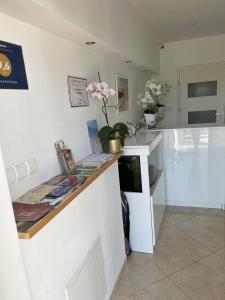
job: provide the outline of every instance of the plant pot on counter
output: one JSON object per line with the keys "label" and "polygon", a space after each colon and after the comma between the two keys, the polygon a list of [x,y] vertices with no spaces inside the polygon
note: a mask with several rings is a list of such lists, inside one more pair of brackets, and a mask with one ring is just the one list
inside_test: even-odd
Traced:
{"label": "plant pot on counter", "polygon": [[122,151],[122,148],[120,139],[111,139],[113,140],[109,140],[108,143],[108,153],[109,153],[113,154],[118,153]]}
{"label": "plant pot on counter", "polygon": [[122,148],[121,143],[119,138],[117,139],[112,139],[110,140],[106,143],[102,145],[103,149],[104,152],[107,153],[114,154],[118,153],[122,151]]}
{"label": "plant pot on counter", "polygon": [[151,128],[155,128],[156,126],[156,112],[155,114],[145,113],[144,114],[147,127],[151,129]]}

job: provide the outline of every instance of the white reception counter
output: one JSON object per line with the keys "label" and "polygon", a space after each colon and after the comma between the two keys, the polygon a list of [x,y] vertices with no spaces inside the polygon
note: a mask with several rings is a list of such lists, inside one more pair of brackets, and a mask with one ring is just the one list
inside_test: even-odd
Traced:
{"label": "white reception counter", "polygon": [[[142,193],[126,192],[130,208],[131,230],[131,245],[134,251],[153,253],[157,239],[157,235],[164,211],[165,204],[170,205],[209,208],[225,208],[225,127],[204,127],[200,128],[189,128],[149,130],[139,130],[136,135],[127,139],[124,149],[124,154],[130,156],[140,156],[142,189]],[[149,174],[150,176],[149,161],[151,154],[157,149],[158,154],[163,153],[156,158],[157,173],[158,181],[151,186],[149,183]]]}
{"label": "white reception counter", "polygon": [[167,203],[171,205],[220,208],[224,205],[225,201],[225,127],[211,127],[207,128],[195,128],[181,129],[163,130],[164,141],[163,143],[165,162],[166,181],[167,191]]}
{"label": "white reception counter", "polygon": [[166,184],[166,197],[168,206],[169,205],[215,208],[220,208],[224,207],[225,201],[225,127],[202,127],[198,128],[161,129],[163,136],[163,149],[164,165]]}

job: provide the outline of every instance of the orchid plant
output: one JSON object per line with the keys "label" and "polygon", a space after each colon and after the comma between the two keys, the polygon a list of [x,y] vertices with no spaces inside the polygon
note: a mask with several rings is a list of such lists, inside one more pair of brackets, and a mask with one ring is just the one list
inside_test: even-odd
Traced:
{"label": "orchid plant", "polygon": [[99,80],[100,82],[98,83],[94,82],[89,84],[86,90],[86,91],[90,93],[93,98],[97,98],[103,102],[102,111],[105,117],[106,122],[109,127],[109,123],[107,111],[108,98],[115,95],[115,90],[111,88],[109,88],[108,84],[105,82],[101,82],[99,73],[98,72]]}
{"label": "orchid plant", "polygon": [[94,82],[89,84],[86,90],[89,94],[90,93],[93,98],[98,98],[96,99],[102,100],[103,104],[102,109],[103,114],[104,114],[107,125],[108,126],[103,126],[99,131],[98,135],[102,144],[103,148],[103,150],[107,152],[108,150],[108,141],[112,139],[120,139],[121,144],[123,147],[124,141],[129,132],[127,126],[123,123],[116,123],[113,127],[109,126],[109,122],[108,118],[107,109],[108,107],[112,107],[117,108],[114,104],[114,106],[107,105],[108,103],[108,98],[115,95],[115,90],[109,87],[109,85],[105,82],[101,82],[100,75],[98,72],[99,82],[99,83]]}
{"label": "orchid plant", "polygon": [[159,103],[159,97],[162,95],[166,95],[166,94],[169,90],[169,85],[167,84],[163,84],[165,85],[159,84],[155,79],[151,79],[146,82],[144,92],[138,95],[139,100],[137,102],[143,109],[145,113],[149,113],[154,114],[158,111],[158,107],[163,106],[165,106]]}

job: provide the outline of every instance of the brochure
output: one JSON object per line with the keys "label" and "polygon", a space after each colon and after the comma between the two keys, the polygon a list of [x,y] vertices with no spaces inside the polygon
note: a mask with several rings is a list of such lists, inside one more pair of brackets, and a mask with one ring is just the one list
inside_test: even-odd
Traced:
{"label": "brochure", "polygon": [[45,215],[50,211],[52,210],[52,206],[44,204],[28,204],[13,202],[13,206],[14,214],[16,222],[27,222],[36,221]]}
{"label": "brochure", "polygon": [[41,200],[50,192],[55,189],[55,186],[44,184],[43,184],[29,191],[22,196],[17,199],[16,202],[21,203],[31,204],[35,204],[39,202]]}

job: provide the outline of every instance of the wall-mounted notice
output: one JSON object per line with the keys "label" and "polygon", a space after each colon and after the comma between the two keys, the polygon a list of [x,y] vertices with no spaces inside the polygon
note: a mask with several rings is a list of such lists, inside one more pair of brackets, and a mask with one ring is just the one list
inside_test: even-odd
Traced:
{"label": "wall-mounted notice", "polygon": [[87,84],[87,80],[83,78],[68,76],[68,84],[70,99],[71,107],[89,106],[88,94],[86,90]]}
{"label": "wall-mounted notice", "polygon": [[28,89],[28,86],[26,74],[24,62],[22,50],[22,47],[14,44],[9,43],[2,41],[0,41],[0,89]]}

